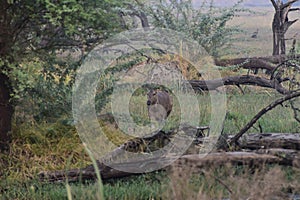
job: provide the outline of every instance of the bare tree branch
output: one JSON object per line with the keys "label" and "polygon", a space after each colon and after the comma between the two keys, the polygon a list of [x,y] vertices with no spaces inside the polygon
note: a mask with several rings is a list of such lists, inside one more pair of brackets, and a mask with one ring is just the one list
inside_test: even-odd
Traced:
{"label": "bare tree branch", "polygon": [[[290,6],[294,3],[298,1],[299,0],[289,0],[288,2],[283,4],[281,7],[283,9]],[[274,0],[270,0],[272,1]]]}
{"label": "bare tree branch", "polygon": [[190,80],[189,83],[195,91],[199,91],[216,90],[216,89],[225,85],[236,85],[234,86],[243,85],[250,85],[276,89],[276,91],[282,94],[287,94],[290,92],[289,91],[282,87],[280,83],[276,80],[275,79],[271,80],[261,77],[249,75],[243,75],[241,76],[235,76],[225,77],[221,79],[205,80]]}
{"label": "bare tree branch", "polygon": [[266,107],[264,108],[252,118],[252,120],[242,128],[238,134],[237,134],[232,138],[231,138],[229,143],[232,144],[236,144],[239,138],[251,128],[257,121],[259,119],[266,113],[271,110],[277,106],[282,104],[284,102],[300,96],[300,91],[294,93],[292,93],[285,96],[277,100],[270,104]]}
{"label": "bare tree branch", "polygon": [[[143,11],[135,9],[133,5],[129,3],[126,3],[126,4],[128,7],[132,12],[130,15],[133,15],[138,17],[141,21],[142,27],[147,29],[148,28],[150,27],[147,16]],[[141,5],[138,1],[135,2],[137,2],[140,7]]]}
{"label": "bare tree branch", "polygon": [[275,8],[277,11],[278,7],[276,3],[275,0],[271,0],[272,3],[274,8]]}
{"label": "bare tree branch", "polygon": [[300,8],[292,8],[288,10],[290,11],[288,12],[296,11],[300,10]]}

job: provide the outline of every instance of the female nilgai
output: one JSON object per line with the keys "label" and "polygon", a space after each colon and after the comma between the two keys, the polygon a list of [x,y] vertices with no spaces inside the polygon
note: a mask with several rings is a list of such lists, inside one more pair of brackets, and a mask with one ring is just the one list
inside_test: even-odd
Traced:
{"label": "female nilgai", "polygon": [[151,120],[153,119],[160,122],[166,119],[169,115],[172,110],[173,102],[172,104],[172,99],[170,95],[167,91],[163,90],[159,90],[157,89],[155,90],[151,89],[147,94],[148,99],[147,101],[148,111],[148,115]]}

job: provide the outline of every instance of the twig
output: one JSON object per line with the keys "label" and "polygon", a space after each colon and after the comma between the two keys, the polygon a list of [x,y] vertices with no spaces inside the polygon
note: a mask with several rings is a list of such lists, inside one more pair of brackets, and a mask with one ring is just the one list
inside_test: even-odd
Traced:
{"label": "twig", "polygon": [[271,110],[277,106],[282,104],[284,102],[289,100],[300,96],[300,91],[293,93],[291,93],[277,100],[270,104],[266,107],[262,109],[259,113],[256,114],[248,124],[245,125],[243,129],[242,128],[238,134],[237,134],[232,138],[231,139],[229,143],[231,145],[236,144],[239,138],[253,126],[256,122],[259,119],[266,113]]}

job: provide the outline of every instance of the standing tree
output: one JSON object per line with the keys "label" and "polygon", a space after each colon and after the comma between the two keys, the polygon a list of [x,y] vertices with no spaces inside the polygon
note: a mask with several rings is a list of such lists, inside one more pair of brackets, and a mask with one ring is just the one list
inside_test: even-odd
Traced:
{"label": "standing tree", "polygon": [[[0,0],[0,99],[0,151],[7,148],[11,137],[10,133],[12,116],[14,111],[14,99],[22,94],[26,85],[22,85],[22,78],[26,77],[26,74],[22,74],[22,63],[28,61],[37,60],[48,64],[44,66],[49,66],[49,58],[55,57],[58,51],[80,49],[83,51],[88,51],[96,44],[104,39],[114,32],[119,31],[120,26],[119,24],[120,20],[114,8],[119,6],[118,1],[68,0],[57,1],[55,0],[40,0],[36,1],[28,0]],[[22,77],[14,76],[20,72]]]}
{"label": "standing tree", "polygon": [[275,3],[275,0],[271,0],[272,3],[274,8],[275,8],[275,12],[272,24],[273,38],[273,55],[277,55],[281,54],[285,55],[286,53],[285,34],[291,25],[295,23],[298,19],[293,20],[289,22],[288,16],[289,12],[299,10],[299,8],[291,8],[292,4],[298,1],[299,0],[288,0],[285,4],[283,0],[277,0]]}

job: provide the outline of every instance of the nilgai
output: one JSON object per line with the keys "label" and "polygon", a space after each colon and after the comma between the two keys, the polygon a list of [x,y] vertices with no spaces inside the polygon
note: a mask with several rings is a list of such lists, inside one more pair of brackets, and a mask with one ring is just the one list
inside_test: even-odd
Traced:
{"label": "nilgai", "polygon": [[172,110],[173,102],[172,104],[172,99],[170,95],[167,91],[161,90],[156,89],[156,90],[151,89],[147,94],[148,99],[147,101],[148,111],[148,115],[150,119],[153,119],[159,122],[161,122],[167,118]]}

